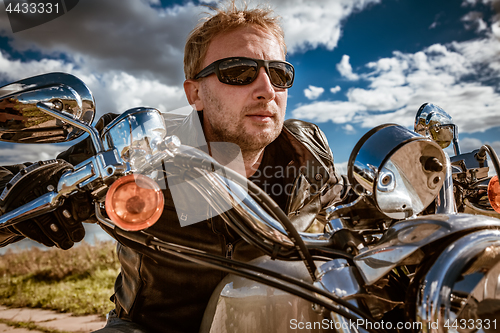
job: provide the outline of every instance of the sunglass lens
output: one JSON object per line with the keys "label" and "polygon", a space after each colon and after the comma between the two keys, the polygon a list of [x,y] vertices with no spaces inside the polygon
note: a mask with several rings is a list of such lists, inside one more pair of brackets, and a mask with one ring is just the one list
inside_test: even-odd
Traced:
{"label": "sunglass lens", "polygon": [[241,85],[250,84],[254,79],[256,75],[257,63],[251,60],[243,59],[239,59],[230,59],[219,64],[219,70],[220,78],[221,82],[234,85]]}
{"label": "sunglass lens", "polygon": [[292,86],[293,80],[294,70],[293,72],[293,67],[287,64],[278,62],[274,62],[269,64],[269,71],[271,82],[278,87],[283,88],[288,88]]}

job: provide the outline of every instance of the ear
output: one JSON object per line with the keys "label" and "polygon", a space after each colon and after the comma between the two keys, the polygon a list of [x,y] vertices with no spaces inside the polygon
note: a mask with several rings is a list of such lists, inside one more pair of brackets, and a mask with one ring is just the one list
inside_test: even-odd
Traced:
{"label": "ear", "polygon": [[199,81],[194,80],[190,79],[188,79],[184,81],[184,88],[186,96],[190,105],[194,104],[197,111],[200,111],[204,109],[204,105],[199,92],[200,85]]}

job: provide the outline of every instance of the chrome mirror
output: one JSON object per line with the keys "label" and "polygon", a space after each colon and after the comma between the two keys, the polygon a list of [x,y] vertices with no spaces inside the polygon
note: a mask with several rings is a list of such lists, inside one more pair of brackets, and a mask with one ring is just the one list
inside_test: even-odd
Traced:
{"label": "chrome mirror", "polygon": [[457,128],[453,121],[452,117],[443,110],[443,109],[436,105],[431,103],[424,103],[419,109],[415,118],[414,129],[417,133],[430,138],[440,145],[443,149],[448,147],[453,140],[454,143],[455,153],[459,155],[458,140]]}
{"label": "chrome mirror", "polygon": [[398,219],[406,218],[422,212],[436,197],[445,179],[446,165],[446,157],[440,146],[429,138],[424,137],[398,125],[386,124],[376,127],[365,134],[357,144],[351,154],[348,164],[348,178],[357,193],[372,196],[379,210],[389,218]]}
{"label": "chrome mirror", "polygon": [[36,104],[39,103],[68,117],[86,125],[90,125],[94,119],[95,111],[95,102],[90,90],[81,80],[72,75],[64,73],[49,73],[25,79],[0,87],[0,141],[20,143],[53,143],[69,141],[74,139],[85,133],[82,129],[76,127],[41,110]]}

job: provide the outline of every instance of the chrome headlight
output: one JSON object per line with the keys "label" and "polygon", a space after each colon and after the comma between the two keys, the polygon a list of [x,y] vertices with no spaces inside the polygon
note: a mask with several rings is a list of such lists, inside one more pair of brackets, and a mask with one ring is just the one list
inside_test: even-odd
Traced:
{"label": "chrome headlight", "polygon": [[372,129],[362,137],[353,150],[349,159],[348,170],[348,177],[355,190],[358,194],[365,193],[373,198],[379,210],[389,218],[398,219],[406,218],[422,212],[436,197],[444,181],[446,170],[446,157],[441,147],[430,139],[410,131],[404,127],[392,124],[385,124]]}
{"label": "chrome headlight", "polygon": [[166,126],[162,115],[158,110],[151,108],[135,108],[126,111],[105,127],[102,132],[102,138],[106,149],[116,148],[121,158],[125,161],[130,163],[133,170],[134,158],[138,156],[143,157],[154,154],[157,150],[158,143],[162,142],[166,134]]}

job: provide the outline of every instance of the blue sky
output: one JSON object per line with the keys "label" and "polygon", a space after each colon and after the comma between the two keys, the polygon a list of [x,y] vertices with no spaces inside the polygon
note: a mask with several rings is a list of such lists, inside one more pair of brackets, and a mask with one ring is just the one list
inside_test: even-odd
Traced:
{"label": "blue sky", "polygon": [[[450,113],[459,127],[462,151],[479,148],[482,143],[489,143],[500,152],[500,35],[499,14],[493,9],[500,6],[500,1],[480,0],[270,0],[270,4],[281,17],[289,50],[288,59],[295,66],[297,74],[294,86],[289,91],[287,118],[299,118],[317,123],[326,134],[339,167],[342,171],[356,142],[369,129],[383,123],[394,122],[412,128],[414,115],[423,102],[434,102]],[[156,107],[162,111],[170,111],[187,105],[183,92],[182,52],[186,36],[207,9],[200,6],[201,1],[125,0],[118,1],[84,0],[65,15],[43,25],[13,34],[4,10],[4,5],[0,2],[0,85],[30,76],[55,71],[69,72],[81,78],[94,93],[99,116],[110,111],[119,113],[136,106]],[[69,144],[35,146],[0,143],[0,164],[52,158]],[[249,0],[250,5],[259,3]]]}

